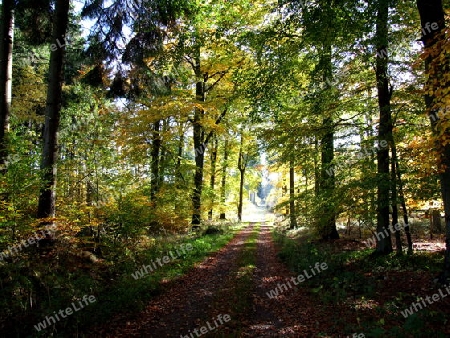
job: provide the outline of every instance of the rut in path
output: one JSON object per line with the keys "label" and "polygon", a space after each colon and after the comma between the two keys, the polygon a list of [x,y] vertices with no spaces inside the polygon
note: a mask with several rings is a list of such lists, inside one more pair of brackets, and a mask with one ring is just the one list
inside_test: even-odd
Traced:
{"label": "rut in path", "polygon": [[[316,311],[318,306],[311,301],[306,289],[291,288],[271,300],[266,293],[277,287],[278,283],[284,283],[294,276],[277,258],[275,248],[271,238],[270,228],[262,223],[257,241],[256,256],[256,264],[252,278],[253,282],[246,295],[249,305],[244,313],[238,305],[243,295],[238,293],[240,268],[238,262],[246,240],[254,228],[253,222],[223,248],[202,262],[181,278],[169,283],[161,294],[150,301],[145,310],[134,319],[117,318],[107,326],[91,331],[86,337],[209,337],[316,337],[318,332],[325,331],[332,323],[324,323],[331,317],[323,316],[323,311]],[[216,320],[218,315],[230,315],[231,320],[222,324]],[[208,333],[200,333],[200,328],[209,324]]]}

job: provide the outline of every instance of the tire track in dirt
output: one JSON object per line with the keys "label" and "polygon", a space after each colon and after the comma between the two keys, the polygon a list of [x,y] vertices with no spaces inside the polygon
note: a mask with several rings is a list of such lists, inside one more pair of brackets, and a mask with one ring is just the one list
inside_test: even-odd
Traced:
{"label": "tire track in dirt", "polygon": [[267,292],[276,288],[280,284],[288,282],[295,276],[281,261],[277,256],[277,251],[271,235],[271,227],[262,223],[257,243],[257,264],[254,277],[255,285],[253,292],[253,311],[248,316],[248,323],[239,337],[317,337],[319,332],[326,332],[333,324],[330,316],[324,316],[324,310],[334,312],[332,308],[317,303],[310,294],[308,290],[300,284],[279,294],[276,298],[269,298]]}
{"label": "tire track in dirt", "polygon": [[[224,247],[197,265],[185,275],[174,281],[170,282],[165,286],[162,294],[150,301],[145,310],[135,318],[116,318],[107,326],[86,335],[86,337],[172,337],[189,336],[197,337],[192,330],[203,327],[207,321],[214,327],[213,320],[217,318],[217,314],[227,314],[218,310],[225,311],[230,308],[226,301],[221,303],[215,296],[225,287],[232,284],[238,270],[237,261],[243,246],[246,240],[253,230],[254,224],[252,223],[242,230]],[[230,332],[231,328],[224,326],[220,326],[213,332],[218,334],[222,330]]]}

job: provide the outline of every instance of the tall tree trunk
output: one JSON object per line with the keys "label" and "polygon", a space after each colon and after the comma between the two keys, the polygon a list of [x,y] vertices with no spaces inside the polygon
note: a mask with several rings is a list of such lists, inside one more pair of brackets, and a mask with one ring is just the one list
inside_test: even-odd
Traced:
{"label": "tall tree trunk", "polygon": [[[224,145],[224,155],[222,167],[221,191],[221,207],[223,208],[225,207],[226,197],[226,180],[227,170],[228,162],[227,164],[228,158],[228,142],[227,138],[225,138]],[[223,210],[220,214],[219,219],[224,220],[226,219],[226,215],[224,211]]]}
{"label": "tall tree trunk", "polygon": [[402,181],[401,174],[397,157],[395,157],[394,160],[396,164],[396,170],[399,189],[399,194],[403,212],[403,216],[405,233],[407,238],[408,250],[408,254],[412,254],[413,252],[413,245],[410,230],[407,210],[403,189],[403,185]]}
{"label": "tall tree trunk", "polygon": [[[201,125],[201,120],[203,119],[204,113],[203,108],[195,108],[193,124],[193,136],[195,156],[195,160],[194,189],[192,196],[193,211],[192,218],[192,224],[194,228],[199,226],[201,222],[201,198],[203,183],[204,153],[206,147],[204,143],[204,131]],[[195,73],[198,80],[196,84],[196,101],[205,102],[206,84],[207,77],[201,73],[200,58],[200,49],[197,52],[195,67]]]}
{"label": "tall tree trunk", "polygon": [[[184,129],[182,124],[180,122],[178,130],[179,136],[178,147],[177,158],[175,166],[175,185],[178,192],[182,188],[181,183],[184,179],[181,172],[181,160],[183,155],[184,143]],[[175,205],[175,210],[176,212],[180,210],[181,206],[180,200],[176,198]]]}
{"label": "tall tree trunk", "polygon": [[160,172],[159,174],[160,161],[161,137],[160,139],[161,120],[159,120],[153,123],[152,148],[151,146],[151,180],[150,199],[152,202],[155,201],[155,197],[159,189],[159,185],[160,179],[159,181]]}
{"label": "tall tree trunk", "polygon": [[239,196],[238,207],[238,221],[242,221],[243,198],[244,179],[246,166],[247,164],[247,160],[243,152],[243,135],[241,134],[240,148],[239,152],[238,163],[238,168],[240,172]]}
{"label": "tall tree trunk", "polygon": [[[425,73],[428,74],[428,81],[426,84],[426,90],[425,101],[430,118],[433,131],[436,136],[441,135],[441,140],[436,141],[439,154],[438,164],[440,171],[440,179],[442,199],[444,204],[446,235],[446,247],[443,272],[440,277],[440,282],[447,283],[450,278],[450,144],[445,144],[441,141],[444,137],[448,140],[450,132],[448,128],[442,124],[439,118],[438,113],[439,108],[443,106],[445,98],[436,96],[437,89],[444,87],[448,87],[449,83],[447,82],[441,85],[442,79],[446,79],[449,66],[448,57],[438,58],[445,52],[441,49],[446,45],[443,34],[445,23],[443,7],[441,0],[417,0],[417,5],[421,20],[422,36],[425,52],[428,56],[425,61]],[[433,29],[433,25],[437,25],[437,29]]]}
{"label": "tall tree trunk", "polygon": [[297,228],[297,216],[295,204],[295,173],[294,162],[292,158],[291,157],[289,164],[290,164],[289,177],[289,191],[290,213],[290,228],[293,229]]}
{"label": "tall tree trunk", "polygon": [[[396,147],[395,141],[392,139],[392,149],[391,172],[391,186],[392,208],[392,229],[396,230],[395,229],[395,225],[398,224],[398,209],[397,205],[398,203],[397,188],[396,165],[395,159],[397,158]],[[403,253],[402,248],[401,236],[400,231],[395,231],[396,251],[399,256]]]}
{"label": "tall tree trunk", "polygon": [[[322,122],[323,133],[321,141],[321,161],[322,163],[320,193],[324,202],[322,219],[323,225],[322,237],[325,239],[339,239],[339,234],[336,227],[336,220],[335,209],[333,205],[335,182],[335,174],[333,169],[330,176],[326,170],[332,168],[334,157],[334,126],[331,112],[324,112],[325,116]],[[328,43],[324,45],[322,58],[323,76],[323,80],[326,84],[326,89],[323,93],[330,94],[332,79],[332,51],[331,44]],[[320,104],[323,108],[327,110],[329,109],[329,105],[324,106]],[[323,99],[325,102],[330,100]]]}
{"label": "tall tree trunk", "polygon": [[[214,191],[215,187],[216,171],[216,163],[217,157],[218,143],[216,135],[214,135],[213,138],[213,146],[211,152],[211,171],[210,182],[210,186],[213,196],[212,201],[212,205],[214,204]],[[211,207],[211,208],[208,213],[208,219],[212,221],[213,211],[213,207]]]}
{"label": "tall tree trunk", "polygon": [[159,169],[158,190],[162,187],[164,180],[164,176],[166,165],[166,158],[167,154],[166,147],[162,146],[164,141],[163,139],[163,135],[167,134],[169,123],[168,119],[164,119],[163,121],[162,119],[162,131],[160,134],[159,140],[160,144],[160,155],[159,164],[160,168]]}
{"label": "tall tree trunk", "polygon": [[314,154],[313,158],[314,162],[314,191],[315,197],[318,197],[320,193],[320,178],[321,180],[320,172],[318,156],[319,152],[319,144],[318,139],[315,135],[314,138]]}
{"label": "tall tree trunk", "polygon": [[56,175],[58,151],[58,132],[62,100],[63,68],[65,56],[65,42],[61,46],[61,41],[65,41],[65,37],[68,25],[69,10],[70,0],[57,0],[56,3],[53,31],[53,40],[57,48],[52,48],[50,57],[49,74],[49,81],[48,85],[45,122],[41,168],[43,175],[43,185],[40,191],[38,210],[38,218],[46,218],[55,216],[56,184]]}
{"label": "tall tree trunk", "polygon": [[[388,0],[379,0],[376,22],[376,49],[377,53],[376,60],[376,75],[378,95],[378,102],[380,113],[380,118],[378,138],[379,143],[383,140],[391,141],[392,127],[390,107],[390,97],[388,77],[388,59],[385,54],[388,46],[388,21],[389,5]],[[377,182],[378,186],[377,199],[377,239],[376,252],[379,254],[387,254],[392,252],[392,246],[391,235],[389,229],[389,192],[390,188],[389,165],[389,147],[380,147],[377,154],[378,177]]]}
{"label": "tall tree trunk", "polygon": [[2,12],[0,32],[0,163],[1,171],[5,172],[6,170],[5,166],[8,154],[7,151],[7,142],[6,137],[9,130],[9,119],[11,106],[12,74],[12,56],[14,32],[14,0],[3,0],[2,7]]}

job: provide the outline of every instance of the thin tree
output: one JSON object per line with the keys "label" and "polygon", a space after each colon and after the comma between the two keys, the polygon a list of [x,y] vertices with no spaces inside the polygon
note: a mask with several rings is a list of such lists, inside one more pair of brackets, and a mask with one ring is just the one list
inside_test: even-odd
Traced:
{"label": "thin tree", "polygon": [[293,229],[297,228],[297,216],[295,202],[295,170],[294,161],[292,157],[292,155],[289,162],[289,202],[290,208],[289,206],[290,214],[290,228]]}
{"label": "thin tree", "polygon": [[9,130],[9,119],[11,107],[12,75],[12,57],[14,33],[14,0],[4,0],[2,3],[2,11],[0,33],[0,165],[3,171],[8,156],[7,147],[7,133]]}
{"label": "thin tree", "polygon": [[[222,171],[221,186],[220,199],[222,208],[226,207],[225,206],[226,198],[226,179],[228,163],[228,156],[229,152],[228,147],[228,141],[227,137],[225,137],[224,144],[224,155],[222,165]],[[223,210],[220,214],[219,219],[224,220],[226,219],[226,214]]]}

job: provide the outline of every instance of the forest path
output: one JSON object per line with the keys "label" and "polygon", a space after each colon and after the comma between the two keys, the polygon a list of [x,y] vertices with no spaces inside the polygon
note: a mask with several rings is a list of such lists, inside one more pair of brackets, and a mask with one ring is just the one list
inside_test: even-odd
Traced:
{"label": "forest path", "polygon": [[163,287],[162,293],[150,301],[143,312],[132,318],[116,318],[110,323],[87,334],[86,337],[184,337],[189,338],[200,337],[316,337],[319,332],[326,331],[330,324],[331,316],[324,315],[323,308],[319,311],[319,304],[314,304],[306,288],[297,287],[287,288],[276,297],[270,298],[267,293],[277,287],[279,283],[287,283],[294,275],[277,259],[276,250],[270,234],[271,227],[259,218],[257,222],[252,222],[235,236],[226,246],[197,265],[185,275]]}

